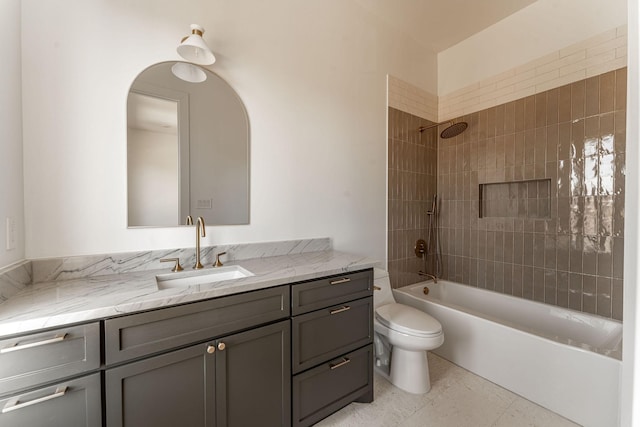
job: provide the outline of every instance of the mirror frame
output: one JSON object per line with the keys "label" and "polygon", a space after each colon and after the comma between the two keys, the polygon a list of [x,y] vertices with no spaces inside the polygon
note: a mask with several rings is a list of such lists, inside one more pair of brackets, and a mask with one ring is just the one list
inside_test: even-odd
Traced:
{"label": "mirror frame", "polygon": [[[130,201],[129,196],[129,156],[127,152],[127,169],[126,216],[127,228],[133,229],[138,228],[162,228],[185,227],[184,221],[187,215],[198,216],[191,213],[192,204],[190,200],[192,191],[190,180],[190,155],[191,141],[190,137],[191,119],[189,114],[191,93],[160,86],[147,82],[136,82],[148,69],[164,65],[172,65],[181,61],[163,61],[149,66],[144,69],[136,76],[129,89],[127,97],[128,104],[130,94],[137,94],[176,102],[178,111],[178,120],[179,172],[178,180],[179,196],[178,217],[179,223],[174,225],[130,225],[129,216]],[[246,124],[246,156],[245,160],[246,166],[246,211],[242,211],[242,221],[217,221],[205,218],[207,225],[246,225],[250,223],[250,216],[251,176],[250,172],[251,140],[251,130],[248,112],[244,103],[233,87],[224,79],[214,72],[204,67],[199,67],[207,74],[208,78],[214,77],[221,83],[223,83],[237,101],[239,109]],[[127,148],[129,145],[129,135],[127,135]],[[127,132],[129,127],[129,121],[127,117]],[[201,83],[186,83],[190,84],[203,84]]]}

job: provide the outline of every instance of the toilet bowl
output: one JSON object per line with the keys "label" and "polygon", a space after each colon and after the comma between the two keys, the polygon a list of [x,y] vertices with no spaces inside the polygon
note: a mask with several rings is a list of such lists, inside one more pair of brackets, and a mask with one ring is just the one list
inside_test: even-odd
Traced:
{"label": "toilet bowl", "polygon": [[430,382],[428,364],[426,351],[436,349],[445,342],[441,324],[431,316],[417,309],[395,302],[391,289],[388,272],[375,270],[374,283],[379,289],[374,292],[374,336],[376,359],[376,368],[381,373],[395,386],[408,392],[418,394],[427,393],[430,389]]}

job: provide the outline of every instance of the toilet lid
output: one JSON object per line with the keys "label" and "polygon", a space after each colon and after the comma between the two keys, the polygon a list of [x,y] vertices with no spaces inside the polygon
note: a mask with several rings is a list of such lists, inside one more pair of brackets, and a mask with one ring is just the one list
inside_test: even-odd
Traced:
{"label": "toilet lid", "polygon": [[393,303],[382,306],[376,309],[376,319],[382,324],[393,330],[411,335],[424,337],[442,334],[442,326],[438,321],[426,313],[412,307],[397,303]]}

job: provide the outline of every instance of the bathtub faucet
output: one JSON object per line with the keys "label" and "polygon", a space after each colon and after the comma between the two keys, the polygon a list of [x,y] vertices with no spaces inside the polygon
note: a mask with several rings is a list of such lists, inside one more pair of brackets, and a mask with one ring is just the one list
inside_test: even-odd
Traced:
{"label": "bathtub faucet", "polygon": [[422,271],[418,271],[418,275],[423,276],[425,276],[433,280],[434,283],[437,283],[437,277],[434,275],[427,273],[426,273]]}

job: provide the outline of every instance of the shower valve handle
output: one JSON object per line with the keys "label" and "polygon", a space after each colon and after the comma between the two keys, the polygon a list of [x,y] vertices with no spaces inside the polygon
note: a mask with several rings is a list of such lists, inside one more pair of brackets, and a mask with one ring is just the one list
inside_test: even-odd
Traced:
{"label": "shower valve handle", "polygon": [[415,253],[418,258],[422,258],[423,256],[426,252],[426,242],[422,239],[418,239],[420,240],[417,240],[415,245],[414,250]]}

